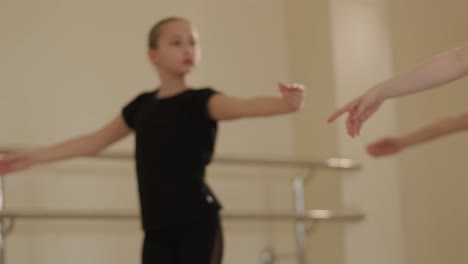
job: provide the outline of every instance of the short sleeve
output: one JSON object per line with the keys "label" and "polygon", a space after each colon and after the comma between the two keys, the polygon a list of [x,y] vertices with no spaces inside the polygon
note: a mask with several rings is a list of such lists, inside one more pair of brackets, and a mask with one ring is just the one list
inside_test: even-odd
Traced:
{"label": "short sleeve", "polygon": [[140,94],[125,106],[123,107],[122,111],[122,115],[124,120],[128,127],[133,129],[135,124],[136,117],[141,106],[144,100],[144,97],[148,94],[144,93],[146,94]]}
{"label": "short sleeve", "polygon": [[211,88],[203,88],[205,89],[201,89],[198,91],[197,100],[197,105],[200,112],[202,118],[207,120],[214,121],[209,112],[208,103],[210,99],[213,95],[219,94],[219,92]]}

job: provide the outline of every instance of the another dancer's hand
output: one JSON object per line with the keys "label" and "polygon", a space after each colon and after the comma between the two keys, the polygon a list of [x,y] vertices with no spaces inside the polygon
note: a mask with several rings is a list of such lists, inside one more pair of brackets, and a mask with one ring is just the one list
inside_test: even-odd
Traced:
{"label": "another dancer's hand", "polygon": [[403,150],[404,146],[403,142],[398,138],[388,137],[389,138],[384,138],[369,144],[367,147],[367,152],[371,155],[375,157],[380,157],[395,154]]}
{"label": "another dancer's hand", "polygon": [[383,101],[380,97],[377,91],[372,89],[363,95],[356,98],[344,106],[340,108],[329,117],[328,122],[330,123],[334,121],[339,117],[345,113],[349,113],[346,120],[346,125],[348,134],[352,137],[359,135],[363,124],[368,118],[378,110]]}

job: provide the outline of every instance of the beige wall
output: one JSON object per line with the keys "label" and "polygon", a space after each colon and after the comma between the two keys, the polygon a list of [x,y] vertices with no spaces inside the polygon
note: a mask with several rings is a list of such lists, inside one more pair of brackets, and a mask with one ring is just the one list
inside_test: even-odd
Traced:
{"label": "beige wall", "polygon": [[[399,156],[404,232],[407,263],[468,263],[468,254],[466,247],[468,240],[468,209],[466,201],[466,192],[468,163],[466,161],[468,142],[465,132],[460,134],[444,138],[404,152]],[[468,36],[468,19],[466,12],[468,5],[467,1],[395,0],[391,2],[392,17],[391,15],[395,68],[395,72],[401,72],[435,54],[467,42]],[[403,133],[408,132],[444,116],[467,110],[468,82],[466,78],[440,89],[408,97],[397,101],[396,113],[398,118],[399,131]]]}
{"label": "beige wall", "polygon": [[[306,102],[303,110],[295,116],[294,146],[296,155],[302,159],[315,159],[338,156],[338,146],[336,138],[336,127],[325,125],[325,120],[334,107],[335,103],[335,94],[333,77],[331,25],[329,1],[287,0],[286,10],[288,15],[288,35],[290,51],[290,78],[296,82],[304,83],[307,87]],[[318,263],[336,264],[344,262],[343,248],[344,236],[341,224],[334,224],[324,223],[313,228],[309,235],[309,242],[308,247],[310,263]],[[341,208],[341,177],[338,173],[320,170],[313,173],[306,186],[308,208],[320,209],[329,208],[336,209]]]}
{"label": "beige wall", "polygon": [[[338,136],[340,155],[350,157],[362,161],[363,169],[356,173],[343,173],[342,190],[343,203],[345,207],[359,208],[365,213],[366,219],[359,224],[346,226],[344,245],[345,263],[354,264],[389,263],[387,264],[403,263],[404,257],[404,245],[402,240],[400,198],[398,180],[398,165],[396,160],[374,161],[364,151],[364,146],[369,140],[382,134],[395,131],[395,120],[393,104],[389,103],[364,127],[361,137],[352,139],[346,134],[343,119],[338,122]],[[374,83],[389,76],[391,72],[392,55],[389,43],[390,36],[388,18],[388,8],[386,1],[366,0],[333,0],[331,5],[333,41],[333,56],[337,105],[342,105],[367,89]]]}

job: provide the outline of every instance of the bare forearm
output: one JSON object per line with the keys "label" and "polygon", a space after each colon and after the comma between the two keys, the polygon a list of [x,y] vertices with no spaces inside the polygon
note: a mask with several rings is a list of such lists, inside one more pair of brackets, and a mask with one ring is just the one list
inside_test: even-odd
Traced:
{"label": "bare forearm", "polygon": [[96,154],[100,149],[93,134],[89,134],[84,136],[73,139],[48,147],[40,148],[32,151],[34,163],[45,163],[67,159],[76,157],[85,156],[90,156]]}
{"label": "bare forearm", "polygon": [[250,99],[246,99],[244,103],[244,116],[247,117],[264,116],[268,116],[284,114],[293,112],[297,110],[293,107],[289,105],[285,102],[283,98],[279,97],[269,97],[266,96],[262,97],[254,97]]}
{"label": "bare forearm", "polygon": [[458,132],[463,130],[468,129],[468,114],[462,114],[462,115],[451,117],[445,118],[425,127],[414,132],[401,137],[400,139],[403,146],[405,147],[418,144],[438,138],[442,136]]}
{"label": "bare forearm", "polygon": [[430,60],[400,75],[376,85],[373,89],[378,91],[382,98],[385,99],[406,95],[433,88],[450,82],[458,79],[468,74],[468,46],[452,50],[434,57]]}
{"label": "bare forearm", "polygon": [[0,174],[5,174],[26,169],[38,164],[62,160],[80,156],[84,156],[96,154],[108,146],[130,134],[132,131],[126,124],[123,116],[120,114],[110,122],[98,130],[93,133],[79,137],[54,145],[29,151],[8,154],[0,159]]}
{"label": "bare forearm", "polygon": [[208,109],[211,117],[215,120],[232,120],[241,118],[252,117],[270,116],[284,114],[298,111],[302,106],[304,94],[304,87],[299,84],[294,84],[290,85],[279,83],[280,92],[282,96],[258,96],[246,99],[242,98],[227,96],[220,94],[212,96],[208,102]]}
{"label": "bare forearm", "polygon": [[119,115],[106,125],[93,133],[88,134],[48,147],[42,148],[32,151],[33,163],[43,163],[61,160],[75,157],[95,155],[96,154],[115,142],[123,138],[132,132],[126,125],[121,115]]}

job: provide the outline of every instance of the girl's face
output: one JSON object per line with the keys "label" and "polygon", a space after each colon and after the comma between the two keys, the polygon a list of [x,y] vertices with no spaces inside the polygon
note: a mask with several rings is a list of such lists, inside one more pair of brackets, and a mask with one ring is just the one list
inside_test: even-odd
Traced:
{"label": "girl's face", "polygon": [[160,30],[158,39],[157,48],[149,50],[149,55],[151,60],[159,69],[172,74],[181,74],[183,75],[188,73],[197,65],[200,58],[200,49],[198,45],[198,34],[195,28],[191,24],[186,21],[172,21],[163,25]]}

